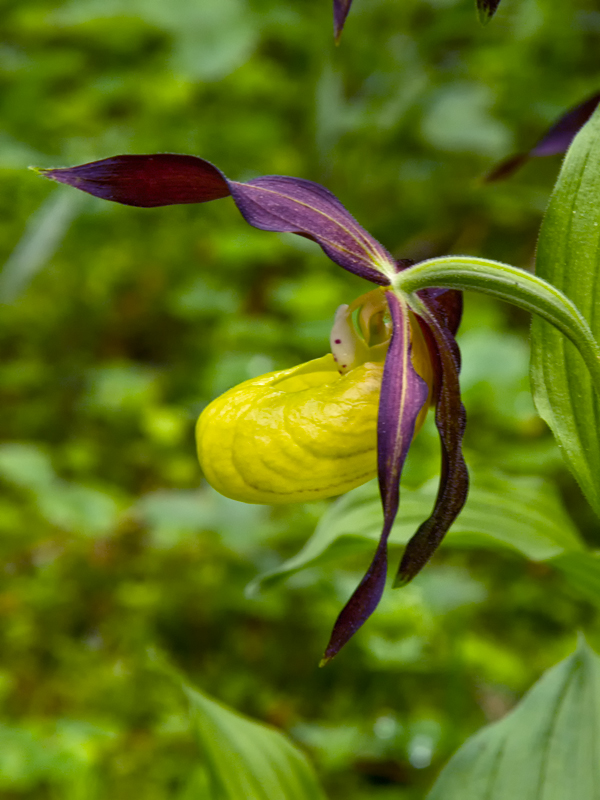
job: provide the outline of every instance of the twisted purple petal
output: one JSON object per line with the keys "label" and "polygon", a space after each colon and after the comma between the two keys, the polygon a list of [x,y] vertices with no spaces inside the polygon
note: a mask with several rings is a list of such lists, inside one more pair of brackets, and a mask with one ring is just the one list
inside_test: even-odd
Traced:
{"label": "twisted purple petal", "polygon": [[302,179],[280,176],[265,176],[245,183],[229,182],[230,191],[241,213],[249,224],[264,230],[295,233],[316,241],[333,261],[351,272],[376,283],[387,285],[389,281],[384,272],[376,268],[380,264],[390,275],[395,272],[395,261],[384,247],[360,226],[333,194],[319,184]]}
{"label": "twisted purple petal", "polygon": [[428,386],[415,370],[411,358],[411,344],[410,321],[407,309],[391,291],[386,296],[393,323],[393,333],[384,367],[378,416],[378,474],[384,513],[384,523],[378,546],[370,567],[336,621],[322,664],[334,657],[374,611],[381,599],[387,574],[387,541],[399,506],[399,487],[401,472],[408,450],[413,438],[416,420],[428,397]]}
{"label": "twisted purple petal", "polygon": [[514,155],[503,161],[486,176],[486,182],[492,182],[509,177],[521,166],[532,157],[542,157],[565,153],[578,132],[591,117],[600,101],[600,93],[596,93],[583,102],[572,108],[557,121],[543,136],[530,151]]}
{"label": "twisted purple petal", "polygon": [[454,292],[446,301],[446,311],[440,310],[440,301],[444,295],[426,303],[429,309],[426,319],[420,318],[421,324],[436,358],[436,367],[439,383],[436,411],[436,425],[440,435],[442,454],[440,485],[432,514],[419,528],[409,541],[403,554],[395,585],[404,585],[414,578],[431,557],[463,507],[468,494],[468,473],[462,453],[462,442],[466,421],[465,411],[460,398],[459,374],[460,366],[460,354],[450,326],[457,324],[458,301]]}
{"label": "twisted purple petal", "polygon": [[266,176],[245,183],[230,181],[210,162],[193,156],[172,154],[124,155],[65,169],[40,170],[46,177],[72,186],[101,198],[133,206],[148,207],[185,203],[200,203],[231,195],[238,208],[248,223],[262,230],[294,233],[317,242],[333,261],[349,271],[380,285],[390,284],[387,276],[395,273],[395,262],[386,249],[361,227],[333,194],[318,184],[305,180],[281,176]]}

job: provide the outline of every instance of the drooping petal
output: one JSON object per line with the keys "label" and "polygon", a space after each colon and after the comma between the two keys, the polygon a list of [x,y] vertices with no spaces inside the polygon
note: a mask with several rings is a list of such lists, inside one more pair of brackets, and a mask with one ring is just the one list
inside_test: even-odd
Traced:
{"label": "drooping petal", "polygon": [[477,0],[477,7],[479,14],[481,20],[485,22],[493,17],[500,3],[500,0]]}
{"label": "drooping petal", "polygon": [[[405,584],[414,578],[435,552],[447,531],[460,512],[466,500],[468,489],[468,473],[462,453],[462,442],[466,421],[466,414],[461,400],[459,383],[460,355],[455,339],[447,323],[454,324],[457,311],[447,312],[446,320],[437,305],[444,295],[427,303],[428,309],[426,319],[422,319],[422,326],[436,356],[439,385],[436,412],[436,425],[440,435],[442,454],[440,485],[432,514],[419,528],[406,545],[395,583],[396,587]],[[447,301],[447,307],[457,306],[459,302],[454,293]]]}
{"label": "drooping petal", "polygon": [[335,656],[378,606],[384,589],[387,572],[387,541],[398,509],[400,475],[411,442],[413,438],[418,417],[428,399],[429,387],[416,371],[411,358],[412,351],[410,325],[408,310],[391,291],[386,295],[393,323],[393,331],[384,369],[378,415],[378,474],[384,513],[384,523],[379,543],[372,562],[366,574],[337,619],[321,664],[325,663]]}
{"label": "drooping petal", "polygon": [[458,330],[462,316],[463,306],[463,295],[461,291],[444,289],[440,290],[423,290],[420,294],[424,299],[427,305],[438,320],[442,322],[444,327],[448,329],[454,337]]}
{"label": "drooping petal", "polygon": [[486,182],[492,182],[509,177],[528,160],[533,157],[542,157],[565,153],[568,149],[575,136],[592,115],[600,101],[600,93],[596,93],[583,102],[572,108],[557,121],[543,136],[529,152],[516,154],[503,161],[490,172],[485,178]]}
{"label": "drooping petal", "polygon": [[316,241],[333,261],[349,271],[381,285],[389,284],[389,278],[396,272],[394,260],[384,247],[360,226],[334,195],[318,184],[306,180],[281,176],[267,176],[244,183],[231,181],[209,162],[190,155],[158,154],[154,155],[123,155],[71,168],[40,170],[43,175],[99,197],[129,205],[147,207],[184,203],[200,203],[231,195],[248,224],[263,230],[294,233]]}
{"label": "drooping petal", "polygon": [[73,168],[39,170],[44,176],[79,189],[100,198],[138,207],[151,207],[204,202],[228,196],[230,192],[227,180],[218,169],[205,160],[189,155],[167,154],[149,155],[123,155],[81,165]]}
{"label": "drooping petal", "polygon": [[347,16],[350,10],[352,0],[334,0],[333,4],[334,18],[334,33],[336,41],[339,41],[344,25]]}

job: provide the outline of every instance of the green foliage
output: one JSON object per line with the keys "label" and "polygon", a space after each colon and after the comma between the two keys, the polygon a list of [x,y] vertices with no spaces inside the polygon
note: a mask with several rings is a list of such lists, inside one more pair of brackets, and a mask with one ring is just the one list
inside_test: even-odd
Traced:
{"label": "green foliage", "polygon": [[[536,274],[549,280],[575,302],[589,323],[595,336],[600,337],[597,309],[600,302],[597,290],[597,281],[600,270],[600,212],[598,202],[600,187],[600,115],[597,111],[575,140],[564,163],[541,229],[536,258]],[[600,468],[600,440],[598,436],[598,392],[578,355],[569,344],[557,340],[555,333],[536,321],[532,328],[533,359],[532,374],[535,401],[541,415],[552,429],[570,466],[590,504],[600,515],[600,490],[597,478]]]}
{"label": "green foliage", "polygon": [[467,800],[484,797],[494,800],[510,800],[516,796],[525,800],[545,800],[575,797],[581,800],[593,800],[597,794],[597,767],[600,756],[598,730],[600,723],[600,659],[582,639],[576,652],[546,673],[514,709],[504,719],[484,729],[467,742],[450,761],[428,796],[429,800]]}
{"label": "green foliage", "polygon": [[237,800],[242,797],[252,800],[325,800],[311,767],[301,752],[276,730],[256,723],[228,709],[191,687],[184,687],[190,702],[192,718],[212,777],[215,797],[225,800]]}

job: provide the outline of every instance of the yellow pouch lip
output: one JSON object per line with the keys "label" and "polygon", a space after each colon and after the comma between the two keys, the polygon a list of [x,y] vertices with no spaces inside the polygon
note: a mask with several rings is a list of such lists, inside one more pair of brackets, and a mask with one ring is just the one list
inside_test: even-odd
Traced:
{"label": "yellow pouch lip", "polygon": [[338,372],[332,354],[288,369],[267,374],[244,382],[215,400],[202,412],[196,427],[198,454],[205,476],[212,486],[226,496],[245,502],[275,504],[321,499],[341,494],[365,482],[376,474],[376,437],[377,413],[383,365],[368,362],[342,377]]}
{"label": "yellow pouch lip", "polygon": [[[249,503],[278,504],[329,498],[355,488],[375,476],[377,469],[377,417],[386,346],[378,345],[366,351],[378,360],[361,363],[342,375],[332,354],[283,370],[272,372],[243,382],[214,400],[201,414],[196,427],[198,457],[206,478],[215,489],[227,497]],[[411,313],[412,362],[416,370],[430,387],[429,397],[416,421],[415,435],[423,424],[432,398],[433,368],[427,343],[418,323]]]}

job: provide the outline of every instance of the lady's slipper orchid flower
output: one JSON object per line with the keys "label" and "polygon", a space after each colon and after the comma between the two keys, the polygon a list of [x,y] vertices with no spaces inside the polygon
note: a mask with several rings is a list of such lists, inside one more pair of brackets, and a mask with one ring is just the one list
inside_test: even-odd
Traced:
{"label": "lady's slipper orchid flower", "polygon": [[441,440],[442,461],[440,485],[433,512],[408,542],[399,567],[397,583],[409,582],[430,558],[465,503],[469,480],[461,449],[465,418],[459,391],[460,358],[454,337],[460,320],[462,297],[457,291],[425,290],[413,297],[393,288],[393,280],[400,270],[410,269],[410,262],[400,262],[355,221],[333,194],[319,184],[291,177],[266,176],[243,183],[229,180],[209,162],[192,156],[163,154],[119,156],[71,168],[42,170],[45,176],[105,199],[140,207],[203,202],[231,195],[245,220],[258,229],[294,233],[316,241],[335,264],[380,286],[337,312],[331,338],[331,355],[291,369],[247,381],[214,401],[201,415],[197,430],[198,452],[208,480],[222,493],[247,502],[281,503],[335,496],[378,475],[384,515],[381,537],[369,569],[337,619],[323,661],[334,656],[376,608],[383,592],[387,571],[387,541],[398,509],[400,475],[409,447],[431,403],[436,405],[436,422]]}

